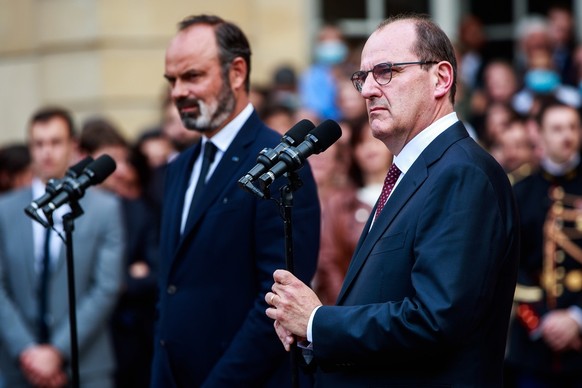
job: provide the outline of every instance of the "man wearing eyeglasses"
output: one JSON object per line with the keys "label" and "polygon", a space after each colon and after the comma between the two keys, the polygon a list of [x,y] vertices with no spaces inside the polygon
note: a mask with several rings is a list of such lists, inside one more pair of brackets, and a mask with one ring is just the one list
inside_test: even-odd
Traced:
{"label": "man wearing eyeglasses", "polygon": [[506,334],[515,285],[518,253],[518,222],[510,185],[501,167],[472,140],[454,112],[456,61],[452,45],[442,30],[426,17],[406,15],[394,17],[382,23],[368,40],[362,52],[361,69],[352,76],[353,84],[365,99],[373,134],[394,153],[394,164],[388,172],[384,189],[362,235],[335,306],[323,306],[312,291],[287,271],[277,270],[274,274],[275,284],[265,298],[271,306],[267,311],[285,348],[296,340],[318,368],[317,381],[322,387],[383,386],[501,386]]}

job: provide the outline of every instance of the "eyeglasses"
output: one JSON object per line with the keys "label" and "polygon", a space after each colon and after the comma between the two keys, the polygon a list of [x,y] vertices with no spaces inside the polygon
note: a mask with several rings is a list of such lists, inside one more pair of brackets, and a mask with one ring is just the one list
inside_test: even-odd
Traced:
{"label": "eyeglasses", "polygon": [[351,76],[351,80],[353,84],[357,91],[361,93],[363,86],[368,75],[371,72],[375,80],[378,84],[382,86],[387,85],[391,81],[392,77],[392,70],[394,66],[414,65],[435,64],[439,62],[435,61],[416,61],[414,62],[390,63],[381,63],[374,66],[371,70],[365,71],[357,71]]}

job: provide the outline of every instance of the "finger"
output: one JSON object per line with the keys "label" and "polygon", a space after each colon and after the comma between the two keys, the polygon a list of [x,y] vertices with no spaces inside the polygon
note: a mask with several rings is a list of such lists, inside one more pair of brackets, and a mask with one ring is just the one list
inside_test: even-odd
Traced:
{"label": "finger", "polygon": [[265,296],[265,301],[266,301],[268,305],[275,307],[276,307],[278,302],[280,299],[279,295],[276,295],[278,294],[272,292],[268,292]]}
{"label": "finger", "polygon": [[276,308],[270,307],[268,308],[267,308],[265,312],[267,316],[271,319],[276,320],[278,319],[278,312]]}
{"label": "finger", "polygon": [[284,328],[284,327],[280,325],[279,321],[275,321],[274,324],[275,330],[278,337],[284,347],[286,351],[290,351],[290,347],[288,343],[288,338],[289,334],[288,333]]}
{"label": "finger", "polygon": [[275,281],[275,283],[279,283],[284,285],[288,284],[295,278],[289,271],[280,269],[274,272],[273,277]]}

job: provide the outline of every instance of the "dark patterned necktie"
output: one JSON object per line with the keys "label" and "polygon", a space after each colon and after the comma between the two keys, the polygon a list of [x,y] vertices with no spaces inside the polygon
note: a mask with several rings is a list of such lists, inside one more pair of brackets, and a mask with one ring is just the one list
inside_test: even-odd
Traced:
{"label": "dark patterned necktie", "polygon": [[387,200],[393,188],[401,173],[396,164],[392,164],[387,174],[383,185],[381,194],[378,203],[374,219],[374,222],[382,211]]}
{"label": "dark patterned necktie", "polygon": [[206,181],[210,166],[213,162],[215,158],[217,148],[211,141],[207,141],[204,146],[203,156],[202,160],[202,164],[199,177],[193,194],[189,213],[192,213],[193,209],[194,209],[196,204],[199,200],[206,184]]}

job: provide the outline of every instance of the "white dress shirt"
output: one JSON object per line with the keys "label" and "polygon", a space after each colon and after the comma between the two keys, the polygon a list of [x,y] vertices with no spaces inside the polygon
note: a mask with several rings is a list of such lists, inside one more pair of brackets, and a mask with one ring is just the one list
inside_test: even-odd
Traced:
{"label": "white dress shirt", "polygon": [[[57,262],[64,244],[57,234],[57,232],[62,236],[64,236],[62,217],[71,211],[69,204],[64,204],[53,212],[52,216],[54,223],[53,230],[51,230],[50,243],[49,249],[51,266],[54,267],[55,263]],[[44,251],[44,244],[46,229],[38,222],[31,220],[32,224],[34,251],[34,257],[35,269],[38,275],[42,272]],[[46,191],[46,186],[39,178],[33,178],[31,186],[33,198],[40,198]],[[47,220],[43,212],[39,210],[38,214],[41,218]]]}
{"label": "white dress shirt", "polygon": [[[398,155],[394,157],[393,163],[398,167],[401,173],[390,194],[389,199],[404,176],[420,155],[428,146],[434,140],[448,128],[457,122],[458,118],[454,111],[436,121],[418,134],[406,144]],[[312,332],[312,326],[314,317],[317,309],[322,306],[318,306],[313,311],[310,316],[307,329],[307,340],[313,343]]]}
{"label": "white dress shirt", "polygon": [[[210,166],[205,180],[208,181],[228,148],[244,124],[252,114],[253,110],[253,106],[249,103],[239,114],[216,134],[212,137],[211,141],[217,148],[214,160]],[[188,216],[193,194],[199,177],[202,164],[203,152],[205,146],[209,139],[203,134],[202,138],[201,151],[194,163],[189,181],[188,188],[185,193],[183,210],[181,220],[181,226],[180,231],[183,233]]]}

